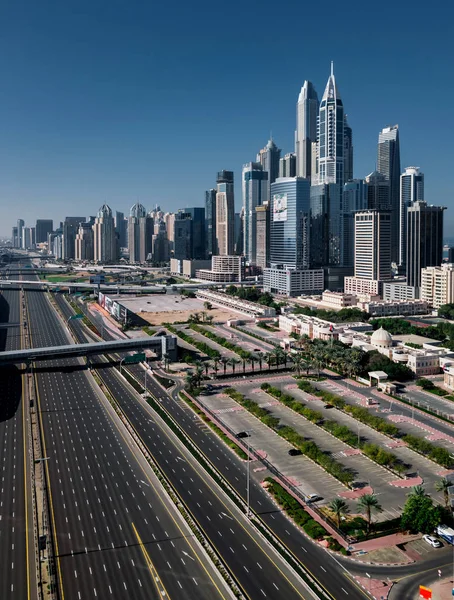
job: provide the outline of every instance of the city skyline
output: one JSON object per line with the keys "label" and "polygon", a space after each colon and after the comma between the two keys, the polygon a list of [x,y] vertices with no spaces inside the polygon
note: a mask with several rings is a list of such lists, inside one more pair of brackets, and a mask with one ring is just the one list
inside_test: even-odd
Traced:
{"label": "city skyline", "polygon": [[[223,48],[214,43],[210,57],[203,50],[208,42],[205,19],[193,24],[192,39],[203,29],[205,45],[193,47],[182,60],[179,38],[184,30],[184,14],[172,19],[172,25],[156,32],[146,6],[127,16],[128,30],[123,29],[125,14],[114,7],[108,21],[100,29],[97,9],[84,3],[79,16],[64,6],[48,19],[33,5],[27,17],[19,20],[15,7],[8,7],[11,26],[1,43],[8,58],[0,101],[1,159],[0,201],[5,210],[5,224],[0,229],[0,235],[10,235],[10,226],[20,215],[30,224],[38,218],[52,218],[57,222],[71,215],[71,206],[88,215],[105,202],[124,213],[137,200],[148,208],[157,204],[171,212],[186,206],[203,206],[205,190],[215,186],[213,174],[222,169],[235,171],[236,210],[240,207],[242,165],[253,159],[258,149],[266,144],[270,130],[283,155],[294,150],[295,102],[305,80],[310,80],[321,96],[331,60],[335,63],[336,77],[354,135],[355,155],[354,178],[362,178],[375,169],[377,132],[398,122],[401,135],[401,167],[418,164],[426,176],[426,198],[429,203],[452,206],[453,186],[450,176],[448,142],[428,120],[425,94],[420,94],[421,80],[436,93],[449,69],[447,37],[442,35],[443,24],[437,23],[437,36],[430,40],[434,63],[417,41],[435,16],[429,15],[425,23],[403,4],[393,8],[394,19],[386,28],[395,41],[393,51],[406,69],[389,69],[383,58],[386,41],[379,38],[373,46],[369,42],[370,24],[349,41],[341,33],[351,16],[334,13],[325,28],[332,42],[315,56],[310,51],[318,33],[310,31],[302,44],[291,40],[284,65],[278,54],[252,74],[243,56],[261,49],[262,37],[245,26],[252,7],[247,8],[243,24],[230,17],[221,23],[217,35],[230,40]],[[174,170],[177,134],[194,145],[194,152],[187,153],[176,178]],[[296,7],[295,24],[285,21],[289,40],[300,15],[310,18],[315,9]],[[28,44],[20,51],[11,52],[11,39],[28,39]],[[233,44],[232,28],[239,34],[248,33],[240,50]],[[223,92],[213,101],[211,90],[222,84]],[[453,226],[454,216],[447,212],[446,230]],[[399,28],[400,16],[405,16],[406,30]],[[447,114],[445,126],[452,129],[452,116]],[[354,28],[362,18],[358,16],[348,24]],[[357,52],[357,46],[366,43],[366,52]],[[118,45],[118,33],[126,35]],[[165,17],[166,6],[157,11]],[[65,21],[73,19],[71,31]],[[227,72],[230,85],[223,85]],[[271,84],[276,93],[267,94]],[[254,14],[262,24],[267,20]]]}

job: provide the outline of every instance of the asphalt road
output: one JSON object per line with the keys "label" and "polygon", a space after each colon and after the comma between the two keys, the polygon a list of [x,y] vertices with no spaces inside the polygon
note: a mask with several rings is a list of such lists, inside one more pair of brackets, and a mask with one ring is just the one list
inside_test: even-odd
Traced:
{"label": "asphalt road", "polygon": [[[293,554],[312,574],[332,597],[358,600],[367,596],[356,584],[345,570],[330,554],[306,538],[286,517],[275,505],[261,487],[259,482],[265,475],[252,477],[250,501],[252,508]],[[176,486],[205,530],[211,533],[213,518],[211,514],[213,509],[207,502],[209,490],[203,497],[205,504],[197,505],[197,494],[192,490],[204,487],[194,485],[190,478],[194,479],[194,472],[183,471],[184,465],[176,457],[175,449],[170,443],[161,444],[162,433],[157,430],[157,426],[147,409],[130,391],[119,378],[114,369],[101,369],[100,373],[114,394],[116,399],[127,414],[162,468],[167,471],[172,483],[176,480]],[[178,399],[174,392],[170,397],[151,377],[147,378],[149,392],[169,411],[185,432],[202,451],[242,497],[246,500],[246,464],[232,452],[212,432],[200,430],[198,418]],[[262,568],[260,572],[262,581],[266,572],[271,573],[269,569],[264,570],[263,559],[258,558],[257,549],[252,555],[250,541],[244,543],[248,550],[247,564],[259,562]],[[224,525],[221,537],[215,530],[214,539],[223,549],[230,536]],[[127,368],[143,381],[144,373],[142,366],[131,366]],[[218,515],[215,527],[223,527],[218,513],[226,510],[214,504],[214,500],[209,500],[215,505],[214,513]],[[72,321],[72,326],[79,329],[83,325],[77,321]],[[236,527],[233,540],[237,539],[238,529]],[[63,307],[64,299],[59,299],[59,304]],[[106,340],[109,334],[105,332]]]}
{"label": "asphalt road", "polygon": [[[304,589],[299,580],[279,557],[247,522],[243,515],[223,494],[190,454],[186,451],[169,429],[146,404],[139,401],[137,395],[114,368],[109,367],[105,363],[99,366],[97,373],[128,418],[140,436],[142,441],[166,475],[207,537],[218,552],[246,594],[251,598],[273,598],[277,595],[286,598],[311,598],[311,594]],[[84,341],[84,329],[80,321],[70,321],[80,341]],[[56,299],[66,318],[73,312],[61,297]],[[223,456],[227,458],[228,451],[222,447]]]}
{"label": "asphalt road", "polygon": [[[190,531],[176,516],[176,511],[148,470],[144,470],[100,399],[99,389],[79,358],[41,362],[35,368],[45,446],[51,493],[51,518],[56,534],[57,574],[62,586],[65,600],[110,599],[181,598],[227,598],[227,594],[196,543]],[[26,292],[32,342],[35,347],[69,343],[58,317],[43,292]]]}
{"label": "asphalt road", "polygon": [[[0,557],[2,557],[2,575],[0,579],[0,598],[4,599],[29,598],[29,571],[27,563],[26,511],[25,496],[25,472],[24,421],[22,397],[22,376],[18,366],[0,368],[0,465],[1,473],[0,496]],[[5,290],[0,296],[0,322],[18,325],[0,329],[0,350],[15,350],[21,348],[20,323],[20,299],[18,290]]]}

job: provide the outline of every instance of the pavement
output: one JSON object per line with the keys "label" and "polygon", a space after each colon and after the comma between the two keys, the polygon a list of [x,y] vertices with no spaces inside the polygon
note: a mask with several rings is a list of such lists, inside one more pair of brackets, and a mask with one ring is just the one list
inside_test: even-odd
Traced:
{"label": "pavement", "polygon": [[[35,368],[44,443],[50,482],[51,520],[56,539],[57,566],[58,578],[66,600],[100,597],[122,599],[126,596],[136,599],[161,598],[163,594],[180,598],[228,598],[216,574],[210,569],[205,556],[194,542],[190,530],[182,524],[173,505],[162,491],[158,481],[135,453],[116,424],[96,384],[81,359],[49,360]],[[68,343],[67,331],[42,292],[26,292],[33,345],[39,346]]]}
{"label": "pavement", "polygon": [[[30,581],[34,576],[35,562],[29,564],[27,557],[27,538],[31,535],[33,545],[33,524],[26,521],[24,455],[25,449],[24,429],[26,416],[22,400],[22,383],[20,369],[16,366],[0,368],[0,464],[2,471],[2,480],[0,490],[0,555],[2,559],[2,575],[0,579],[0,599],[28,598]],[[21,349],[20,320],[20,298],[19,291],[5,289],[0,295],[0,323],[16,323],[18,326],[0,329],[0,351]]]}

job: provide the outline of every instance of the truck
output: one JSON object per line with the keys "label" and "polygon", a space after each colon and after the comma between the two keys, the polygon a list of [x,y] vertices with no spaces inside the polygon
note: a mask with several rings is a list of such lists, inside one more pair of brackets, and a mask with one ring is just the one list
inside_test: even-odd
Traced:
{"label": "truck", "polygon": [[445,525],[439,525],[436,530],[437,535],[441,538],[445,540],[447,542],[452,545],[454,545],[454,529]]}

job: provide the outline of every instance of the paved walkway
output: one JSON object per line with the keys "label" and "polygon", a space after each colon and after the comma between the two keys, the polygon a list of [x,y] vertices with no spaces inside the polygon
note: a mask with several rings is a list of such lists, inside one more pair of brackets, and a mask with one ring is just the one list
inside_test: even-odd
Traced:
{"label": "paved walkway", "polygon": [[416,539],[420,539],[420,534],[410,535],[402,533],[397,533],[391,535],[364,541],[354,544],[354,550],[356,551],[361,550],[370,551],[381,548],[394,546],[406,543]]}

